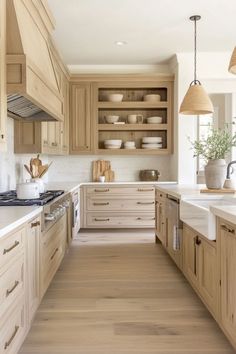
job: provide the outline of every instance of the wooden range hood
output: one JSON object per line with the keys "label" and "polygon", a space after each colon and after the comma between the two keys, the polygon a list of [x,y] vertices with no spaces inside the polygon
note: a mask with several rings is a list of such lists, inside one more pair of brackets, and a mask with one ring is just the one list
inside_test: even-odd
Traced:
{"label": "wooden range hood", "polygon": [[8,112],[9,116],[16,119],[22,119],[46,121],[63,121],[63,98],[60,89],[60,82],[55,68],[51,43],[51,34],[54,28],[54,22],[45,0],[36,0],[32,1],[26,0],[7,0],[7,80]]}

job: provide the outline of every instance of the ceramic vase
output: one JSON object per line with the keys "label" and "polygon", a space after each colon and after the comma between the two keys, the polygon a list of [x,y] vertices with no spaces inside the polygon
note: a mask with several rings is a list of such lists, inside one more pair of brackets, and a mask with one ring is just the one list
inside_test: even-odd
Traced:
{"label": "ceramic vase", "polygon": [[206,166],[205,167],[205,177],[206,185],[208,189],[222,189],[226,178],[227,166],[227,165],[224,159],[216,159],[214,160],[209,160]]}

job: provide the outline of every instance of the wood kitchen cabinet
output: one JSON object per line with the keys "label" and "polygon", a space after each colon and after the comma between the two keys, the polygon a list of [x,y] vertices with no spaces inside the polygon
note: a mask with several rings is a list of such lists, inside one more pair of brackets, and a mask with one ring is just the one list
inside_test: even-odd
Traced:
{"label": "wood kitchen cabinet", "polygon": [[27,226],[27,263],[26,261],[27,267],[27,294],[28,320],[30,325],[32,320],[40,302],[40,287],[39,278],[40,272],[39,265],[40,267],[39,258],[40,240],[41,226],[40,217],[38,217],[29,222]]}
{"label": "wood kitchen cabinet", "polygon": [[82,222],[80,227],[84,228],[155,228],[155,190],[154,186],[146,185],[136,185],[135,187],[127,185],[119,186],[107,185],[103,187],[99,186],[84,186],[82,189],[82,194],[81,216]]}
{"label": "wood kitchen cabinet", "polygon": [[219,220],[218,228],[219,232],[220,252],[220,261],[221,297],[221,324],[226,333],[236,348],[236,226],[228,222],[223,220]]}
{"label": "wood kitchen cabinet", "polygon": [[185,275],[213,314],[217,317],[218,299],[218,288],[219,282],[217,274],[217,255],[216,244],[214,241],[210,241],[198,234],[193,230],[185,225],[183,227],[183,270]]}
{"label": "wood kitchen cabinet", "polygon": [[167,228],[166,207],[166,194],[162,192],[161,192],[156,189],[155,194],[155,228],[156,238],[157,238],[161,241],[162,245],[166,248],[167,244]]}
{"label": "wood kitchen cabinet", "polygon": [[7,107],[6,84],[6,0],[1,0],[0,3],[0,151],[6,150],[7,146],[6,139],[6,134],[7,112]]}
{"label": "wood kitchen cabinet", "polygon": [[91,115],[91,84],[89,83],[71,84],[71,93],[70,104],[71,108],[70,113],[70,154],[84,154],[93,152],[94,147],[93,136],[93,127]]}

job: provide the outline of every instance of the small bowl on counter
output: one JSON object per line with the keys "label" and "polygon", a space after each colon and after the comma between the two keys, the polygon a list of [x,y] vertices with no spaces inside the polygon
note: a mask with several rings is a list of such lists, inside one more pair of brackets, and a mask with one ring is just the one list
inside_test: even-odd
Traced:
{"label": "small bowl on counter", "polygon": [[114,94],[108,94],[107,96],[107,100],[110,102],[121,102],[123,100],[123,96],[125,95],[121,94],[118,94],[112,93]]}
{"label": "small bowl on counter", "polygon": [[158,181],[160,174],[161,173],[157,170],[148,169],[146,170],[140,170],[139,175],[140,180],[143,181]]}
{"label": "small bowl on counter", "polygon": [[126,141],[124,144],[124,148],[127,149],[136,149],[135,142],[136,141]]}
{"label": "small bowl on counter", "polygon": [[144,101],[147,102],[157,102],[161,101],[161,96],[157,94],[148,94],[144,96]]}
{"label": "small bowl on counter", "polygon": [[106,123],[110,124],[114,124],[114,123],[119,121],[119,116],[115,115],[109,115],[105,117],[105,119]]}

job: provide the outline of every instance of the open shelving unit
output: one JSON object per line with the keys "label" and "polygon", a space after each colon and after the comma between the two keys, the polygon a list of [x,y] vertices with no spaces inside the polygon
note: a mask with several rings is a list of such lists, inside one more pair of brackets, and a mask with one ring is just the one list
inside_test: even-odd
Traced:
{"label": "open shelving unit", "polygon": [[[96,153],[100,154],[119,155],[164,155],[172,153],[172,124],[173,108],[172,104],[173,94],[173,77],[166,77],[163,81],[163,78],[150,81],[128,81],[97,82],[93,87],[93,101],[95,136],[95,145]],[[104,140],[108,139],[121,139],[123,143],[127,141],[135,141],[136,149],[131,150],[123,148],[123,144],[121,149],[105,149]],[[162,137],[162,148],[158,149],[145,149],[141,146],[143,137]],[[128,124],[127,117],[130,114],[141,114],[143,117],[143,123],[135,124]],[[108,102],[107,95],[111,93],[119,93],[123,94],[123,100],[120,102]],[[121,122],[125,122],[125,124],[107,124],[105,118],[108,115],[118,115]],[[147,94],[158,94],[162,97],[159,102],[145,102],[143,97]],[[146,118],[156,116],[162,117],[162,124],[148,124]]]}

